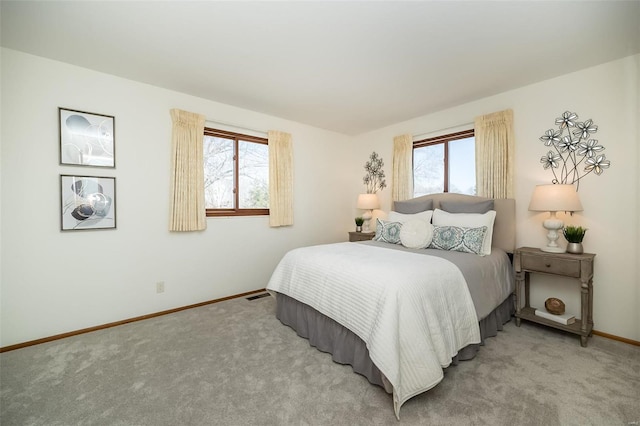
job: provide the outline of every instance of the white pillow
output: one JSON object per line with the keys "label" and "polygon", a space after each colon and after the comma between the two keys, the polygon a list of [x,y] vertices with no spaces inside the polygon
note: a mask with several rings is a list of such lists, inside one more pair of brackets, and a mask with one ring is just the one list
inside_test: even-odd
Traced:
{"label": "white pillow", "polygon": [[395,211],[390,211],[388,215],[388,220],[390,221],[403,223],[407,222],[411,220],[421,220],[430,223],[432,218],[433,210],[425,211],[413,214],[407,214],[399,213]]}
{"label": "white pillow", "polygon": [[486,226],[487,230],[484,239],[482,250],[482,255],[488,255],[491,253],[493,229],[496,213],[495,209],[483,214],[463,213],[449,213],[439,209],[436,209],[433,213],[433,226],[453,226],[471,228]]}
{"label": "white pillow", "polygon": [[404,223],[400,232],[400,238],[402,245],[408,248],[419,249],[428,247],[431,243],[433,235],[433,225],[421,219],[417,219],[415,220],[411,220]]}

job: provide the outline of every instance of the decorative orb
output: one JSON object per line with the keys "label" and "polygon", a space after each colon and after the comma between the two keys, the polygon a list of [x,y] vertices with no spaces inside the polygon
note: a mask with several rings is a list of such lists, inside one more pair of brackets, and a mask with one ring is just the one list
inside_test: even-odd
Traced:
{"label": "decorative orb", "polygon": [[557,298],[548,298],[545,302],[545,307],[548,312],[552,314],[559,315],[561,315],[565,313],[565,305],[563,301]]}

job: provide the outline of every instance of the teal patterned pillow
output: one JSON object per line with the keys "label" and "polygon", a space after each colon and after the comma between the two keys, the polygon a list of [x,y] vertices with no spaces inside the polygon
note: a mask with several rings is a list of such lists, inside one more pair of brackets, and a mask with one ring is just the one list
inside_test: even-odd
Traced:
{"label": "teal patterned pillow", "polygon": [[402,223],[398,222],[394,222],[378,219],[377,218],[376,233],[373,240],[378,241],[394,244],[401,244],[400,233],[402,227]]}
{"label": "teal patterned pillow", "polygon": [[457,251],[476,254],[482,254],[483,242],[488,227],[484,226],[475,228],[469,228],[453,226],[434,226],[433,237],[431,244],[428,248],[434,248],[442,250]]}

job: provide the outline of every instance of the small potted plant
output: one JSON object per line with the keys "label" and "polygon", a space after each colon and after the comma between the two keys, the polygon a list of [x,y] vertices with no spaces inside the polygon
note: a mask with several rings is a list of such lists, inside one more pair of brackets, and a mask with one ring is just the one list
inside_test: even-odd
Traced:
{"label": "small potted plant", "polygon": [[356,232],[360,232],[362,231],[362,227],[364,222],[364,218],[362,217],[356,217],[355,220],[356,228]]}
{"label": "small potted plant", "polygon": [[582,242],[585,235],[587,229],[580,226],[572,226],[570,225],[563,228],[563,234],[565,238],[568,242],[567,251],[568,253],[579,254],[583,253],[583,249]]}

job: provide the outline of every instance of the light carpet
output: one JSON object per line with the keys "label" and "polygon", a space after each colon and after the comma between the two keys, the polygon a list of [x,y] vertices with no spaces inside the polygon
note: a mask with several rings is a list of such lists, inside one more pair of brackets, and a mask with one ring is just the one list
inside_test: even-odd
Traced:
{"label": "light carpet", "polygon": [[391,396],[345,366],[333,363],[329,354],[319,352],[274,317],[275,300],[270,297],[253,300],[235,299],[0,354],[0,422],[3,426],[16,425],[632,425],[640,423],[640,348],[594,335],[587,348],[580,347],[579,337],[527,323],[518,328],[511,321],[497,337],[487,339],[476,358],[447,369],[444,381],[433,389],[408,401],[402,408],[400,422],[394,416]]}

